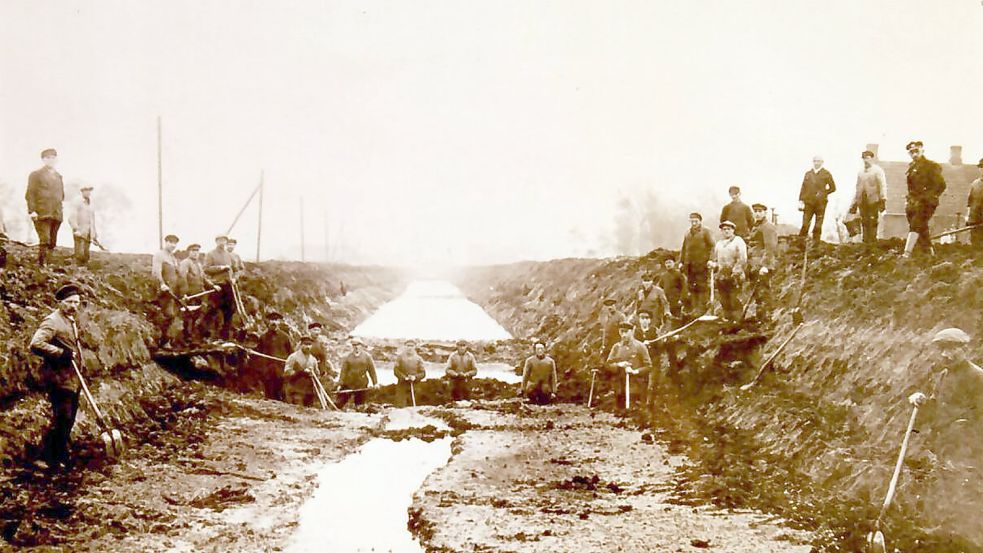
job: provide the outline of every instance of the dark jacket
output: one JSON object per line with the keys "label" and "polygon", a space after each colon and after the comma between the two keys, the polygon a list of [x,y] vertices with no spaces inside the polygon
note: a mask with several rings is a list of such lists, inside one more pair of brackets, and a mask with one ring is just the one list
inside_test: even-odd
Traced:
{"label": "dark jacket", "polygon": [[555,393],[557,386],[557,378],[555,362],[550,356],[546,355],[541,359],[534,354],[526,359],[523,370],[521,389],[527,391],[527,387],[538,388],[548,393]]}
{"label": "dark jacket", "polygon": [[668,300],[666,295],[660,287],[653,285],[650,290],[646,293],[644,288],[638,290],[636,305],[636,313],[643,310],[648,311],[652,317],[653,323],[659,326],[665,318],[670,315],[670,309]]}
{"label": "dark jacket", "polygon": [[978,178],[971,184],[967,202],[967,224],[972,225],[983,223],[983,178]]}
{"label": "dark jacket", "polygon": [[764,219],[763,222],[755,226],[748,243],[748,249],[749,269],[752,271],[758,271],[763,267],[767,267],[769,271],[775,270],[778,253],[778,239],[777,230],[774,224]]}
{"label": "dark jacket", "polygon": [[[257,347],[257,351],[264,354],[282,359],[286,358],[294,351],[289,334],[276,328],[269,328],[260,338]],[[279,363],[274,361],[272,363]]]}
{"label": "dark jacket", "polygon": [[824,205],[827,201],[827,196],[835,192],[836,188],[835,183],[831,174],[827,169],[822,168],[817,172],[810,169],[805,173],[800,190],[799,200],[809,205]]}
{"label": "dark jacket", "polygon": [[232,256],[227,250],[216,248],[207,253],[204,260],[203,267],[204,273],[209,276],[214,283],[221,285],[230,282],[230,269],[233,265],[234,261]]}
{"label": "dark jacket", "polygon": [[619,341],[612,349],[607,360],[607,365],[609,372],[616,373],[624,370],[615,366],[618,362],[628,361],[631,365],[631,369],[641,370],[640,374],[645,374],[651,369],[652,363],[650,355],[647,347],[639,341],[633,338],[628,345]]}
{"label": "dark jacket", "polygon": [[338,377],[338,372],[330,359],[329,352],[329,345],[327,339],[324,335],[318,335],[312,349],[312,353],[319,363],[319,367],[325,376],[333,380]]}
{"label": "dark jacket", "polygon": [[356,355],[354,353],[350,354],[343,360],[341,370],[340,379],[340,383],[343,388],[350,389],[358,389],[368,387],[370,377],[373,384],[378,382],[374,361],[369,353],[363,350],[360,354]]}
{"label": "dark jacket", "polygon": [[473,378],[477,373],[476,361],[474,355],[469,351],[462,356],[456,351],[448,357],[446,375],[451,378]]}
{"label": "dark jacket", "polygon": [[735,200],[724,206],[721,213],[720,222],[727,220],[735,224],[736,228],[735,232],[739,236],[746,237],[754,223],[753,213],[750,207],[739,200]]}
{"label": "dark jacket", "polygon": [[41,370],[42,378],[47,385],[76,392],[79,390],[80,384],[72,364],[72,360],[80,361],[80,353],[77,348],[76,334],[71,320],[64,316],[58,309],[44,318],[30,341],[30,350],[43,359]]}
{"label": "dark jacket", "polygon": [[923,157],[918,160],[911,162],[907,170],[908,201],[934,207],[938,206],[939,196],[946,190],[946,184],[939,164]]}
{"label": "dark jacket", "polygon": [[53,219],[59,221],[63,219],[64,186],[62,176],[55,170],[44,167],[30,173],[25,198],[27,202],[28,211],[37,213],[39,219]]}
{"label": "dark jacket", "polygon": [[684,271],[688,271],[688,266],[693,265],[705,269],[713,251],[715,243],[713,236],[710,230],[701,226],[700,229],[694,231],[692,227],[685,233],[680,253],[680,263]]}
{"label": "dark jacket", "polygon": [[664,292],[671,306],[679,303],[683,295],[687,285],[686,278],[677,268],[663,272],[660,278],[660,285]]}
{"label": "dark jacket", "polygon": [[394,366],[394,374],[399,382],[405,381],[408,376],[415,376],[417,380],[424,379],[426,374],[424,362],[421,356],[414,351],[403,351],[397,356]]}

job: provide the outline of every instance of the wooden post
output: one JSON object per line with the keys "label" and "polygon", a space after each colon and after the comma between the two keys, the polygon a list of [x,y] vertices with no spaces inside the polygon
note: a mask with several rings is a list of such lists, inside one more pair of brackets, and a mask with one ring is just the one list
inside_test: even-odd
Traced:
{"label": "wooden post", "polygon": [[304,223],[304,206],[303,195],[300,198],[300,227],[301,249],[301,261],[304,262],[305,260],[305,246]]}
{"label": "wooden post", "polygon": [[256,263],[260,262],[262,228],[263,206],[263,195],[265,184],[264,175],[265,177],[264,171],[261,171],[260,179],[259,192],[258,224],[257,231]]}
{"label": "wooden post", "polygon": [[159,248],[163,250],[163,208],[162,203],[163,199],[162,170],[162,126],[161,117],[157,116],[157,164],[158,186],[158,226]]}

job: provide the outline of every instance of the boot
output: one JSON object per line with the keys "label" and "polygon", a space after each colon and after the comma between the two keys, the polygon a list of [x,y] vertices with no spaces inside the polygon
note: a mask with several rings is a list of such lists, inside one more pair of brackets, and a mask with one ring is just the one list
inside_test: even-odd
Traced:
{"label": "boot", "polygon": [[917,232],[909,232],[907,236],[904,251],[902,255],[903,258],[910,258],[913,250],[917,242],[919,235]]}
{"label": "boot", "polygon": [[38,252],[38,263],[41,267],[45,265],[46,257],[46,252],[47,254],[46,247],[40,244]]}

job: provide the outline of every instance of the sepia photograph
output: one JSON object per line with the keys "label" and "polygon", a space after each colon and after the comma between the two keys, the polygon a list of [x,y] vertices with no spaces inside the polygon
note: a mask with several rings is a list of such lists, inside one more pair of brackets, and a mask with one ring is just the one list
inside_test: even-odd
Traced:
{"label": "sepia photograph", "polygon": [[169,0],[0,0],[0,485],[0,552],[575,553],[983,553],[983,0],[695,0]]}

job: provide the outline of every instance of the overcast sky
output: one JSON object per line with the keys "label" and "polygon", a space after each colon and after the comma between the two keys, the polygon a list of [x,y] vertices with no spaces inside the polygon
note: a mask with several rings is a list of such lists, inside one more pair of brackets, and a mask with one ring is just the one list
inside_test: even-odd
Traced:
{"label": "overcast sky", "polygon": [[[962,144],[967,163],[983,157],[983,4],[978,0],[788,1],[374,1],[40,1],[0,0],[0,181],[15,187],[15,201],[2,207],[7,218],[24,215],[23,188],[44,147],[56,147],[65,181],[94,183],[97,206],[101,186],[124,190],[132,202],[128,213],[115,216],[110,245],[115,250],[151,251],[157,248],[156,116],[163,117],[165,231],[206,244],[227,226],[266,170],[263,256],[299,258],[300,211],[303,200],[308,258],[323,258],[325,228],[338,256],[352,261],[407,264],[472,263],[580,255],[612,224],[617,193],[652,188],[669,201],[713,194],[723,204],[729,184],[741,184],[748,202],[762,200],[793,216],[801,177],[814,154],[822,154],[848,199],[865,144],[880,143],[882,159],[905,160],[904,143],[913,138],[924,140],[929,157],[945,162],[951,144]],[[235,230],[246,258],[255,255],[256,205],[250,207]],[[570,240],[575,227],[585,239]]]}

